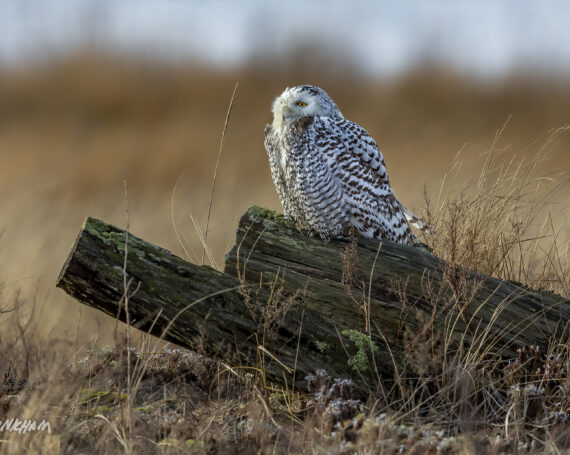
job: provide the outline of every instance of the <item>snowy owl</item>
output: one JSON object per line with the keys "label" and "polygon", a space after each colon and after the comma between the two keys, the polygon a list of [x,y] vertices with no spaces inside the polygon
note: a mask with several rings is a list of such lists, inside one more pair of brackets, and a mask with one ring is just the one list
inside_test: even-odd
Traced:
{"label": "snowy owl", "polygon": [[404,244],[416,245],[420,242],[410,229],[408,222],[417,222],[420,228],[422,223],[397,200],[390,186],[383,157],[373,138],[359,125],[344,118],[336,104],[323,89],[311,85],[302,85],[286,89],[272,104],[273,123],[265,127],[265,147],[268,155],[273,180],[287,219],[292,219],[300,228],[310,231],[315,231],[325,240],[344,237],[352,226],[365,237],[390,240]]}

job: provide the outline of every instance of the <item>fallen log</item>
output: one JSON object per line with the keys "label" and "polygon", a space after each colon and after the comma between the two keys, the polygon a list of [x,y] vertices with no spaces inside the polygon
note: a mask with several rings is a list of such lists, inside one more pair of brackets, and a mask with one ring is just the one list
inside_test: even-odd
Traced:
{"label": "fallen log", "polygon": [[57,286],[81,302],[172,342],[192,348],[199,344],[206,347],[209,355],[223,359],[231,358],[231,364],[255,368],[266,379],[306,389],[305,377],[323,368],[333,377],[354,379],[357,391],[364,391],[408,368],[413,368],[415,350],[428,343],[448,355],[469,348],[487,356],[515,357],[517,348],[527,345],[547,346],[549,337],[567,335],[570,305],[560,297],[535,291],[456,267],[411,247],[365,239],[323,242],[319,237],[307,237],[273,212],[252,206],[240,219],[236,244],[226,256],[224,274],[206,266],[197,266],[118,228],[92,218],[86,220],[57,281]]}

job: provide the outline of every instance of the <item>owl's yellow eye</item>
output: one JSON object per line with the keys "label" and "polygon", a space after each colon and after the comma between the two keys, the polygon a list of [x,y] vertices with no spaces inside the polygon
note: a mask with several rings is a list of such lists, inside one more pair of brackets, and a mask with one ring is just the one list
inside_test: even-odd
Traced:
{"label": "owl's yellow eye", "polygon": [[296,103],[296,105],[302,107],[307,106],[307,103],[300,101]]}

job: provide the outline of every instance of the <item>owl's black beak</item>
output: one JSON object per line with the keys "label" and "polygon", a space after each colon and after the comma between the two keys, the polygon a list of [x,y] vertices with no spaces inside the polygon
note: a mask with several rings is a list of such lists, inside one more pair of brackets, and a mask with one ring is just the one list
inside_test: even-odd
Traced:
{"label": "owl's black beak", "polygon": [[289,118],[295,117],[295,113],[294,112],[289,106],[285,105],[282,110],[282,119],[285,120]]}

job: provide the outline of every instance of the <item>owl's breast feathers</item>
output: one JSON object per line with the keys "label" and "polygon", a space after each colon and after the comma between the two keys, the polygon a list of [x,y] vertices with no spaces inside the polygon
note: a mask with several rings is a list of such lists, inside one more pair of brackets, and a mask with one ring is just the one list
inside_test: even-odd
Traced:
{"label": "owl's breast feathers", "polygon": [[272,176],[286,216],[294,219],[301,229],[309,231],[314,230],[324,239],[337,238],[341,236],[349,225],[349,213],[346,207],[341,183],[335,175],[326,158],[316,143],[317,134],[322,134],[318,130],[322,126],[319,117],[306,116],[277,128],[273,126],[266,128],[265,144],[268,153]]}

